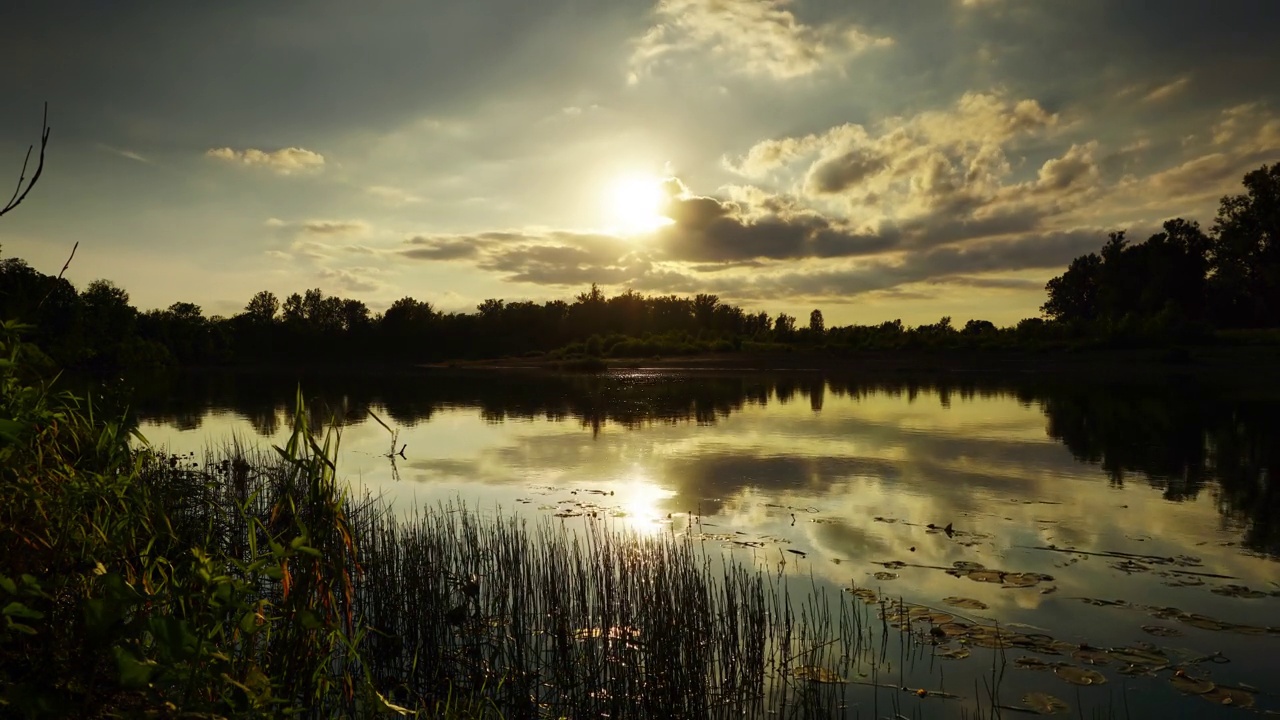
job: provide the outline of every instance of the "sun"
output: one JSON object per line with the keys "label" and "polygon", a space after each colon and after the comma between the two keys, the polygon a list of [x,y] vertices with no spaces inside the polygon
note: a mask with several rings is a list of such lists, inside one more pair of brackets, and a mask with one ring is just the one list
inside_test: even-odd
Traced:
{"label": "sun", "polygon": [[641,233],[651,231],[673,222],[661,213],[667,197],[662,178],[644,175],[628,175],[617,178],[607,187],[606,200],[610,221],[616,230],[623,233]]}

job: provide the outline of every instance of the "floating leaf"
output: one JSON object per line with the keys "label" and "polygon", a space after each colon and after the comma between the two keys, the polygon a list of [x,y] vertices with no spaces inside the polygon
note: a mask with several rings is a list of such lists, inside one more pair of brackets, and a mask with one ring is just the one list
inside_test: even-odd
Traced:
{"label": "floating leaf", "polygon": [[1040,692],[1033,692],[1023,696],[1022,700],[1025,705],[1036,712],[1043,715],[1058,714],[1067,712],[1069,708],[1065,702],[1051,695]]}
{"label": "floating leaf", "polygon": [[1063,664],[1055,667],[1054,674],[1069,683],[1084,686],[1106,684],[1106,678],[1102,674],[1095,670],[1083,668],[1073,665]]}
{"label": "floating leaf", "polygon": [[968,643],[991,649],[1001,649],[1013,647],[1016,641],[1023,637],[1008,631],[990,626],[976,626],[970,630],[967,639]]}
{"label": "floating leaf", "polygon": [[1052,667],[1050,664],[1038,658],[1031,656],[1021,656],[1014,660],[1014,666],[1021,669],[1038,670],[1047,670]]}
{"label": "floating leaf", "polygon": [[1251,708],[1254,704],[1254,697],[1252,693],[1239,688],[1226,687],[1218,686],[1211,691],[1201,694],[1202,698],[1220,705],[1228,705],[1241,708]]}
{"label": "floating leaf", "polygon": [[981,563],[969,561],[957,561],[952,564],[955,569],[967,572],[975,570],[982,570],[986,567]]}
{"label": "floating leaf", "polygon": [[1265,635],[1275,631],[1270,628],[1249,625],[1237,624],[1231,624],[1223,623],[1223,629],[1227,631],[1239,634],[1256,636]]}
{"label": "floating leaf", "polygon": [[1185,613],[1178,616],[1177,620],[1183,623],[1197,628],[1214,631],[1222,631],[1227,627],[1218,620],[1206,616],[1190,613]]}
{"label": "floating leaf", "polygon": [[1183,671],[1179,671],[1169,679],[1174,688],[1183,693],[1195,695],[1201,695],[1209,692],[1215,689],[1216,685],[1210,680],[1203,678],[1196,678],[1187,674]]}
{"label": "floating leaf", "polygon": [[946,659],[964,659],[970,657],[971,652],[968,648],[961,646],[954,647],[948,646],[944,646],[937,649],[937,654]]}
{"label": "floating leaf", "polygon": [[1109,664],[1111,658],[1106,651],[1092,648],[1087,648],[1083,647],[1074,651],[1071,656],[1075,659],[1086,664],[1093,665],[1105,665]]}
{"label": "floating leaf", "polygon": [[1007,587],[1031,587],[1037,584],[1041,581],[1041,576],[1033,573],[1008,573],[1003,576],[1002,581],[1003,585]]}
{"label": "floating leaf", "polygon": [[798,667],[793,671],[794,676],[800,679],[815,683],[828,684],[842,684],[846,681],[834,672],[818,666],[807,665]]}
{"label": "floating leaf", "polygon": [[1159,637],[1180,637],[1184,634],[1175,628],[1159,625],[1144,625],[1140,628],[1149,634]]}
{"label": "floating leaf", "polygon": [[1121,662],[1131,665],[1140,665],[1154,668],[1168,666],[1168,660],[1163,654],[1153,649],[1120,647],[1110,649],[1106,651],[1109,656]]}
{"label": "floating leaf", "polygon": [[1004,573],[997,570],[984,570],[974,570],[970,571],[965,575],[971,580],[981,582],[998,584],[1003,582]]}
{"label": "floating leaf", "polygon": [[1106,600],[1094,598],[1083,598],[1076,598],[1087,604],[1103,607],[1129,607],[1130,605],[1127,601],[1121,600]]}
{"label": "floating leaf", "polygon": [[978,600],[969,598],[959,597],[949,597],[943,599],[942,603],[963,609],[978,610],[984,610],[988,609],[988,605]]}
{"label": "floating leaf", "polygon": [[951,622],[938,625],[937,629],[942,632],[948,637],[961,637],[968,634],[972,626],[964,623],[959,623]]}
{"label": "floating leaf", "polygon": [[1252,599],[1267,597],[1268,593],[1251,589],[1245,586],[1234,584],[1228,584],[1213,588],[1209,591],[1222,596]]}
{"label": "floating leaf", "polygon": [[851,593],[854,597],[859,599],[868,604],[876,604],[879,600],[879,596],[875,591],[868,588],[849,588],[845,590]]}
{"label": "floating leaf", "polygon": [[898,578],[898,573],[883,571],[875,572],[873,576],[876,580],[886,581],[893,580]]}

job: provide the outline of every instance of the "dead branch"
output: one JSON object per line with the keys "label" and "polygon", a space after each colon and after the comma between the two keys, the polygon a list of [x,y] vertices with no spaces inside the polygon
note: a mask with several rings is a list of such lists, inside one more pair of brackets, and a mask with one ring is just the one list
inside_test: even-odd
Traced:
{"label": "dead branch", "polygon": [[26,174],[34,147],[29,145],[22,167],[15,191],[7,203],[0,210],[0,217],[9,212],[22,203],[41,176],[44,166],[47,145],[51,130],[47,123],[47,101],[44,106],[44,113],[42,121],[42,130],[39,156],[34,172],[28,182]]}

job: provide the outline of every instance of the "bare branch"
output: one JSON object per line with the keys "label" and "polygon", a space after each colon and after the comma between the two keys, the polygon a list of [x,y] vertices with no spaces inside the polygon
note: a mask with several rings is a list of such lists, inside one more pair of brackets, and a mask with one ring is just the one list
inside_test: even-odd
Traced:
{"label": "bare branch", "polygon": [[68,268],[73,258],[75,253],[78,248],[78,241],[76,241],[73,246],[72,250],[69,257],[65,263],[58,276],[58,279],[62,279],[63,275]]}
{"label": "bare branch", "polygon": [[44,108],[40,149],[37,165],[33,174],[24,189],[23,184],[26,179],[25,175],[34,146],[28,148],[15,190],[9,201],[0,210],[0,216],[9,212],[23,202],[40,177],[44,168],[45,154],[50,133],[50,129],[47,122],[47,101]]}
{"label": "bare branch", "polygon": [[68,268],[78,248],[78,241],[73,245],[73,249],[54,283],[51,285],[49,290],[37,305],[38,310],[58,286],[58,281],[61,281],[65,272]]}

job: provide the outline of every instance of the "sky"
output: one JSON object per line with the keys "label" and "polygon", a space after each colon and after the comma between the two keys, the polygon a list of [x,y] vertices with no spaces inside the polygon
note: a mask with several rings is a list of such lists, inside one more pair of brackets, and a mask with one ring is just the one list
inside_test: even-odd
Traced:
{"label": "sky", "polygon": [[570,299],[595,281],[610,293],[714,293],[747,309],[806,316],[816,306],[832,324],[983,318],[1003,325],[1038,315],[1046,281],[1119,228],[1142,240],[1168,218],[1185,217],[1210,227],[1220,197],[1238,191],[1244,172],[1280,160],[1279,4],[1271,0],[746,0],[563,0],[190,2],[9,0],[0,11],[0,55],[6,71],[0,126],[0,178],[13,182],[48,101],[52,132],[44,176],[22,207],[0,219],[0,252],[55,274],[80,242],[66,276],[80,287],[101,276],[117,282],[144,309],[190,300],[211,314],[234,315],[260,289],[282,296],[309,288],[362,300],[377,311],[407,294],[447,311],[470,311],[483,299]]}

